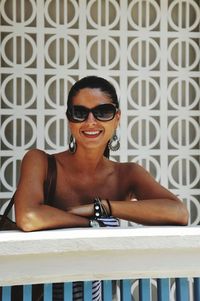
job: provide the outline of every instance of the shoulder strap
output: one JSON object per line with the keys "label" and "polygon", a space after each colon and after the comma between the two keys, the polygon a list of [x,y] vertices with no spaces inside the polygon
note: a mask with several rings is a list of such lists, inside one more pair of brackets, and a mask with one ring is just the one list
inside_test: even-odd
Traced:
{"label": "shoulder strap", "polygon": [[49,155],[48,153],[48,164],[47,177],[44,184],[44,192],[45,204],[51,205],[54,198],[56,186],[57,172],[56,161],[54,155]]}
{"label": "shoulder strap", "polygon": [[15,192],[8,204],[3,214],[1,219],[0,220],[0,229],[2,229],[2,227],[3,227],[8,215],[10,211],[13,206],[14,202],[14,200]]}
{"label": "shoulder strap", "polygon": [[[48,166],[47,177],[44,184],[44,190],[45,204],[51,205],[52,201],[53,201],[55,192],[56,184],[57,173],[56,162],[55,157],[52,155],[48,155]],[[15,193],[14,193],[5,210],[0,221],[0,230],[3,225],[8,215],[14,204],[14,199]]]}

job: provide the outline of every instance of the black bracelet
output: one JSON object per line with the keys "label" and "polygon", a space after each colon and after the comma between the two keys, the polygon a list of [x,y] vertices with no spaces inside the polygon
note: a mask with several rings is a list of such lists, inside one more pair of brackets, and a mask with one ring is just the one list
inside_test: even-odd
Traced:
{"label": "black bracelet", "polygon": [[94,218],[98,218],[101,217],[101,202],[99,198],[98,197],[94,199]]}
{"label": "black bracelet", "polygon": [[112,210],[110,202],[107,198],[106,201],[108,205],[109,211],[109,215],[112,216]]}

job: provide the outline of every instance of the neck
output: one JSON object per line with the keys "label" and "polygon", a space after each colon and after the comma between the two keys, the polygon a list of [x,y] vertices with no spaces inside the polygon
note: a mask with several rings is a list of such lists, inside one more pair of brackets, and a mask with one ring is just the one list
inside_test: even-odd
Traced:
{"label": "neck", "polygon": [[103,167],[106,161],[106,158],[103,156],[104,150],[94,149],[88,149],[86,150],[79,147],[73,155],[72,153],[73,159],[71,163],[73,164],[73,168],[77,170],[77,171],[95,173],[98,168]]}

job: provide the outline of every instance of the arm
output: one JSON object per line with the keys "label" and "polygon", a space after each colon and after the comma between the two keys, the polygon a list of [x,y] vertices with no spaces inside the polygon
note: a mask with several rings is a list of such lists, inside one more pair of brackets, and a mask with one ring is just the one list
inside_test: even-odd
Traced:
{"label": "arm", "polygon": [[[188,215],[187,210],[184,204],[179,200],[177,201],[167,198],[138,200],[134,198],[129,200],[121,201],[110,201],[113,216],[118,218],[140,224],[147,225],[187,225],[188,221]],[[93,216],[94,211],[93,204],[89,204],[72,208],[69,212],[77,215],[78,216],[89,217]],[[107,207],[107,203],[104,199],[102,201],[105,207]]]}
{"label": "arm", "polygon": [[15,206],[16,222],[18,227],[24,231],[32,231],[37,230],[70,227],[87,227],[89,224],[87,217],[78,216],[73,214],[44,204],[44,182],[46,178],[47,168],[47,157],[45,153],[41,151],[37,150],[32,150],[27,153],[22,160],[20,180],[17,189],[15,197]]}
{"label": "arm", "polygon": [[[188,213],[186,207],[181,200],[180,200],[174,195],[155,181],[153,177],[144,169],[140,165],[135,164],[130,167],[130,172],[126,176],[127,179],[130,179],[131,183],[131,191],[135,196],[137,198],[129,198],[129,200],[125,200],[119,201],[110,200],[112,211],[112,215],[119,218],[141,224],[148,225],[187,225],[188,221]],[[86,205],[84,206],[74,208],[71,212],[75,214],[79,214],[83,216],[88,216],[93,214],[93,205]],[[103,201],[105,206],[107,205],[106,201]]]}
{"label": "arm", "polygon": [[159,184],[144,168],[137,164],[130,164],[129,167],[129,176],[131,183],[131,192],[133,192],[135,196],[138,201],[134,201],[134,202],[130,200],[126,201],[124,208],[122,201],[117,204],[113,200],[112,205],[112,209],[113,215],[123,219],[127,220],[141,224],[150,225],[186,225],[188,222],[188,214],[187,210],[185,206],[176,196],[166,189]]}

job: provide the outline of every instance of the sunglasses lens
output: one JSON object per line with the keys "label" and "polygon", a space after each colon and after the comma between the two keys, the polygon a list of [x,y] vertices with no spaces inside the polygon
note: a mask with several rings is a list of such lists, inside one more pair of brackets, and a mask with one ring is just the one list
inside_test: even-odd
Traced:
{"label": "sunglasses lens", "polygon": [[99,120],[100,121],[108,121],[113,119],[115,115],[116,111],[116,107],[114,105],[110,104],[103,104],[98,106],[93,110],[95,118]]}
{"label": "sunglasses lens", "polygon": [[72,122],[82,122],[86,120],[88,116],[89,112],[89,110],[83,106],[72,106],[71,108],[67,110],[67,115],[68,119]]}
{"label": "sunglasses lens", "polygon": [[81,122],[87,119],[88,115],[88,111],[87,108],[86,108],[82,106],[74,106],[73,109],[73,116],[74,120],[78,121],[76,122]]}

